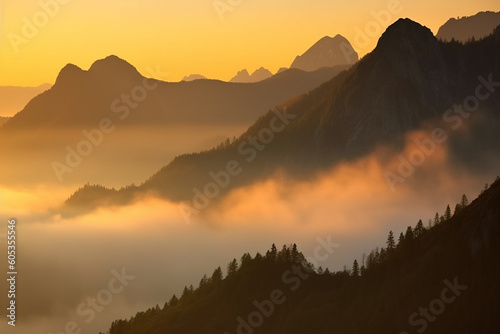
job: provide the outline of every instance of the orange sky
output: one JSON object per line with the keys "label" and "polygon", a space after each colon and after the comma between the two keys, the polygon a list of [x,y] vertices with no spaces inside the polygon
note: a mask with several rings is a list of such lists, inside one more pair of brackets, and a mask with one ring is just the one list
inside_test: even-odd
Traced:
{"label": "orange sky", "polygon": [[[450,17],[471,15],[484,10],[500,11],[500,0],[446,0],[437,2],[433,0],[357,0],[346,1],[318,0],[141,0],[0,0],[0,85],[35,86],[46,82],[53,83],[60,69],[69,62],[86,69],[96,60],[115,54],[133,64],[143,75],[154,76],[169,81],[178,81],[185,75],[195,73],[228,81],[239,70],[246,68],[251,72],[263,65],[274,73],[281,67],[288,67],[296,56],[302,53],[323,36],[341,34],[350,40],[361,56],[372,50],[378,38],[387,25],[400,17],[409,17],[429,27],[434,32]],[[364,31],[371,26],[375,32],[365,41],[359,41],[359,31]],[[374,13],[386,10],[388,20],[377,23]],[[161,74],[153,74],[149,69],[160,69]],[[215,8],[217,3],[221,7],[219,14]]]}

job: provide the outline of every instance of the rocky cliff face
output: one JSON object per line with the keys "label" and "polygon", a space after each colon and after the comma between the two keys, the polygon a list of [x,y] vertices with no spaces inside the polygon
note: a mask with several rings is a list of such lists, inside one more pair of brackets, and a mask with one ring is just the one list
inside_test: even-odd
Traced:
{"label": "rocky cliff face", "polygon": [[430,30],[408,19],[400,19],[386,30],[374,51],[361,60],[336,93],[330,99],[328,108],[323,111],[322,120],[317,132],[317,139],[322,146],[342,152],[348,155],[354,154],[371,143],[396,135],[417,127],[423,119],[436,116],[450,106],[453,100],[449,88],[447,69],[439,43]]}

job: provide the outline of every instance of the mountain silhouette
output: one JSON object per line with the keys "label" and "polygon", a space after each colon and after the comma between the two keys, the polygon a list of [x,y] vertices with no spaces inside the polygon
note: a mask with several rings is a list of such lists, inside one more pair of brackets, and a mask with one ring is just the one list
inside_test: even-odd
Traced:
{"label": "mountain silhouette", "polygon": [[[172,200],[183,201],[193,200],[193,190],[214,181],[209,172],[226,170],[228,161],[248,162],[243,174],[231,179],[230,186],[220,189],[220,193],[270,176],[278,169],[297,175],[309,175],[342,161],[355,159],[364,156],[381,144],[402,147],[405,134],[430,122],[443,122],[443,113],[457,103],[461,103],[477,89],[478,77],[492,81],[500,76],[497,55],[499,48],[498,37],[500,30],[480,41],[468,45],[442,43],[437,40],[429,29],[408,19],[400,19],[388,28],[381,37],[375,49],[349,70],[342,73],[313,91],[291,100],[261,117],[243,134],[232,142],[227,142],[212,150],[179,156],[138,187],[112,191],[99,190],[99,196],[92,196],[93,188],[87,187],[81,188],[68,199],[66,205],[70,207],[92,207],[100,205],[101,201],[120,203],[129,201],[138,193],[150,191]],[[456,164],[463,163],[471,168],[481,165],[481,160],[499,152],[495,144],[500,138],[496,128],[500,123],[497,111],[500,104],[500,97],[498,92],[482,102],[481,109],[476,112],[477,122],[470,122],[468,142],[464,143],[460,134],[448,138]],[[252,139],[262,137],[263,129],[269,128],[278,119],[287,125],[272,136],[272,141],[268,145],[252,147],[249,143]],[[472,160],[471,146],[474,152]]]}
{"label": "mountain silhouette", "polygon": [[453,39],[457,41],[464,42],[470,41],[473,38],[477,40],[485,37],[492,33],[495,28],[500,25],[500,12],[495,12],[488,11],[484,12],[480,12],[472,16],[468,16],[455,19],[456,18],[451,18],[442,26],[439,29],[436,37],[445,41],[450,41]]}
{"label": "mountain silhouette", "polygon": [[278,74],[287,70],[289,69],[285,67],[281,67],[281,69],[280,67],[276,74]]}
{"label": "mountain silhouette", "polygon": [[[390,232],[386,246],[373,250],[366,258],[359,261],[359,266],[334,272],[317,267],[308,262],[295,244],[277,249],[274,244],[266,254],[243,254],[240,261],[235,259],[228,264],[225,276],[220,267],[202,278],[198,286],[186,286],[182,292],[159,305],[138,313],[129,319],[113,321],[108,334],[205,333],[333,333],[408,333],[419,332],[438,333],[498,333],[500,329],[497,319],[500,294],[500,274],[497,258],[500,251],[500,184],[498,180],[470,204],[458,205],[454,214],[432,226],[424,227],[421,221],[401,232],[399,240],[390,242]],[[324,253],[336,251],[323,241]]]}
{"label": "mountain silhouette", "polygon": [[190,81],[198,80],[203,79],[208,79],[204,76],[199,74],[192,74],[188,76],[185,76],[181,81],[189,82]]}
{"label": "mountain silhouette", "polygon": [[351,65],[358,61],[358,54],[356,53],[347,39],[340,35],[333,37],[325,36],[317,42],[309,49],[304,54],[297,56],[289,68],[297,68],[306,71],[314,71],[322,67],[331,67],[339,65]]}
{"label": "mountain silhouette", "polygon": [[[295,95],[303,93],[330,79],[346,67],[337,67],[309,73],[294,70],[287,74],[283,73],[263,81],[247,84],[227,83],[215,80],[199,80],[178,83],[157,81],[148,81],[151,85],[158,84],[137,107],[132,115],[121,122],[131,124],[170,124],[175,122],[213,124],[230,123],[249,124],[267,110]],[[124,94],[130,95],[132,90],[143,86],[145,78],[130,64],[114,55],[94,63],[87,72],[72,64],[66,65],[60,72],[53,87],[29,102],[24,109],[17,114],[2,127],[4,131],[25,129],[42,130],[48,127],[82,127],[96,125],[104,117],[113,116],[112,103],[116,100],[122,98]]]}
{"label": "mountain silhouette", "polygon": [[246,69],[239,71],[236,76],[232,78],[229,82],[240,83],[246,83],[257,82],[270,78],[273,74],[268,70],[262,67],[261,67],[254,72],[250,75]]}
{"label": "mountain silhouette", "polygon": [[51,88],[52,84],[45,84],[35,87],[26,87],[8,86],[4,86],[0,87],[0,115],[7,116],[11,116],[22,110],[29,101],[41,93]]}

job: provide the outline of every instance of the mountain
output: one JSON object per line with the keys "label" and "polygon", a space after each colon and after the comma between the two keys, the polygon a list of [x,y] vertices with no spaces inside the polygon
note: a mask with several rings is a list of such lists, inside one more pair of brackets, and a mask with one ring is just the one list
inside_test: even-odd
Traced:
{"label": "mountain", "polygon": [[[257,83],[245,84],[229,83],[213,80],[199,80],[175,83],[152,80],[147,81],[132,65],[114,55],[94,63],[87,72],[74,65],[68,64],[60,72],[53,87],[29,102],[26,107],[2,127],[3,131],[29,129],[38,130],[49,127],[76,127],[95,126],[103,117],[120,118],[120,123],[133,124],[152,124],[191,123],[213,124],[230,123],[249,124],[265,111],[295,95],[303,93],[330,79],[346,67],[339,67],[308,73],[295,70],[284,73]],[[255,71],[259,75],[264,71]]]}
{"label": "mountain", "polygon": [[185,76],[181,81],[189,82],[190,81],[198,80],[203,79],[208,79],[204,76],[199,74],[192,74],[188,76]]}
{"label": "mountain", "polygon": [[36,96],[45,91],[51,88],[52,85],[48,84],[44,84],[36,87],[26,87],[6,86],[0,87],[0,116],[11,116],[18,112],[22,110],[27,103]]}
{"label": "mountain", "polygon": [[240,71],[228,82],[249,82],[250,80],[250,75],[246,69],[244,69]]}
{"label": "mountain", "polygon": [[250,76],[251,83],[252,82],[256,82],[264,80],[271,77],[273,74],[268,70],[262,67],[258,69]]}
{"label": "mountain", "polygon": [[495,12],[487,11],[485,12],[480,12],[472,16],[467,16],[455,19],[456,18],[451,18],[442,26],[439,29],[436,37],[445,41],[450,41],[453,39],[462,42],[467,42],[473,38],[477,40],[485,37],[492,33],[495,28],[500,25],[500,12]]}
{"label": "mountain", "polygon": [[[311,73],[295,69],[286,71],[258,83],[230,83],[214,80],[196,80],[189,82],[166,82],[146,79],[130,64],[114,55],[96,62],[86,71],[70,63],[61,70],[53,87],[33,99],[19,112],[0,127],[0,154],[4,156],[16,155],[18,164],[3,164],[0,168],[0,183],[5,184],[20,180],[24,182],[64,182],[76,185],[89,182],[117,186],[134,182],[140,183],[179,154],[211,148],[227,138],[237,135],[266,111],[294,96],[304,93],[329,80],[348,67],[344,66],[319,70]],[[85,143],[90,153],[70,153]],[[83,163],[93,168],[72,168]],[[95,136],[92,144],[87,141],[91,132]],[[68,162],[72,155],[79,154],[74,160],[80,163]],[[102,130],[102,123],[110,127],[105,134]],[[61,172],[61,165],[73,167],[64,169],[66,173]]]}
{"label": "mountain", "polygon": [[239,71],[236,76],[232,78],[229,82],[238,83],[249,83],[262,81],[271,77],[272,73],[268,70],[262,67],[261,67],[254,72],[250,75],[246,69]]}
{"label": "mountain", "polygon": [[281,67],[281,69],[280,67],[276,74],[278,74],[287,70],[289,69],[285,67]]}
{"label": "mountain", "polygon": [[[271,176],[277,170],[285,171],[293,176],[306,177],[347,160],[353,160],[368,154],[382,144],[398,149],[404,146],[406,133],[434,123],[441,127],[459,126],[466,118],[449,115],[450,109],[471,99],[467,97],[477,91],[479,85],[494,92],[481,102],[467,126],[468,136],[464,137],[460,131],[448,132],[447,144],[450,148],[449,154],[455,165],[476,169],[487,165],[486,161],[500,154],[495,144],[500,140],[498,129],[500,125],[500,97],[494,86],[500,77],[500,69],[498,56],[500,29],[485,39],[465,45],[439,42],[429,29],[408,19],[400,19],[388,28],[381,37],[375,49],[352,67],[311,92],[290,100],[261,117],[244,133],[232,142],[228,141],[213,150],[179,156],[138,187],[128,188],[119,191],[88,187],[81,188],[66,201],[66,208],[92,208],[103,203],[125,203],[141,192],[153,192],[174,201],[192,201],[200,197],[192,192],[214,182],[214,172],[235,168],[227,163],[235,160],[244,172],[236,174],[225,187],[219,187],[217,194],[224,194],[230,190]],[[277,130],[269,134],[270,127]]]}
{"label": "mountain", "polygon": [[306,71],[314,71],[322,67],[331,67],[339,65],[351,65],[358,61],[358,54],[356,53],[347,39],[340,35],[333,37],[325,36],[317,42],[303,54],[299,56],[297,56],[289,68],[297,68]]}
{"label": "mountain", "polygon": [[[470,204],[458,204],[454,214],[431,227],[424,228],[421,220],[414,226],[402,231],[398,242],[389,236],[387,240],[379,240],[383,247],[374,250],[353,269],[335,272],[325,271],[309,262],[296,246],[284,246],[278,251],[274,245],[266,254],[243,254],[240,261],[235,259],[228,264],[226,276],[218,267],[211,275],[203,277],[197,287],[185,287],[182,293],[159,305],[138,313],[130,319],[113,321],[108,334],[211,333],[330,333],[335,332],[348,334],[367,333],[412,333],[416,332],[437,333],[498,333],[500,329],[498,318],[500,294],[500,267],[497,260],[500,249],[500,180],[494,184]],[[318,238],[323,243],[317,244],[322,256],[309,257],[319,265],[331,254],[335,256],[335,246]]]}

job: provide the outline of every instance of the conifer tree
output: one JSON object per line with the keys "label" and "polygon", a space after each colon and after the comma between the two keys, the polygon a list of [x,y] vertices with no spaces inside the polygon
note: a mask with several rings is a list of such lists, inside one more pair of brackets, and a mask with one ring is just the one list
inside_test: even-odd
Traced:
{"label": "conifer tree", "polygon": [[391,251],[395,248],[395,243],[394,236],[392,230],[389,233],[387,241],[387,248],[390,252]]}
{"label": "conifer tree", "polygon": [[206,274],[205,274],[200,281],[199,286],[201,288],[202,288],[208,285],[209,281],[209,280]]}
{"label": "conifer tree", "polygon": [[277,249],[275,244],[273,243],[271,247],[271,250],[267,251],[266,256],[267,259],[275,261],[277,258]]}
{"label": "conifer tree", "polygon": [[467,196],[464,194],[463,193],[460,205],[461,209],[462,209],[468,206],[469,204],[469,202]]}
{"label": "conifer tree", "polygon": [[233,275],[233,274],[237,272],[238,268],[238,263],[236,259],[234,259],[228,264],[227,269],[227,276]]}
{"label": "conifer tree", "polygon": [[175,294],[171,297],[171,298],[169,302],[168,303],[169,307],[175,307],[178,303],[179,301]]}
{"label": "conifer tree", "polygon": [[399,236],[398,242],[398,246],[401,246],[404,242],[404,238],[405,240],[403,233],[401,232]]}
{"label": "conifer tree", "polygon": [[424,234],[425,233],[425,229],[422,220],[419,220],[416,225],[414,230],[414,234],[416,238]]}
{"label": "conifer tree", "polygon": [[405,234],[404,239],[407,241],[414,239],[414,233],[411,226],[408,226]]}
{"label": "conifer tree", "polygon": [[357,260],[354,260],[352,270],[352,276],[357,277],[359,276],[359,266]]}
{"label": "conifer tree", "polygon": [[449,205],[448,204],[445,210],[444,217],[445,220],[449,220],[451,217],[451,210]]}
{"label": "conifer tree", "polygon": [[440,223],[440,218],[438,212],[436,212],[434,219],[434,226]]}
{"label": "conifer tree", "polygon": [[212,277],[212,282],[218,284],[216,283],[220,283],[222,281],[223,277],[222,269],[219,267],[218,268],[214,270]]}

